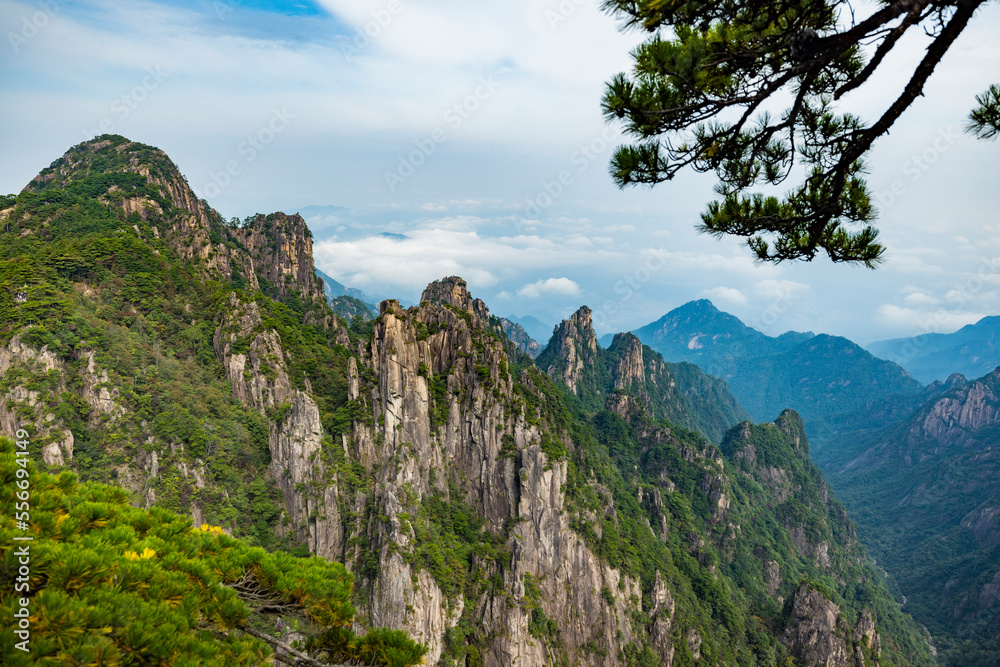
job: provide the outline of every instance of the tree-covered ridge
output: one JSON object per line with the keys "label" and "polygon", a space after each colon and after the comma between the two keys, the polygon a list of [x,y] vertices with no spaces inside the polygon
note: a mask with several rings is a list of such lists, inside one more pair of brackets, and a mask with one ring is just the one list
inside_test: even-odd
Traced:
{"label": "tree-covered ridge", "polygon": [[[278,659],[289,664],[299,664],[287,649],[290,639],[274,629],[277,618],[302,629],[299,648],[317,663],[351,663],[400,667],[418,664],[426,650],[401,632],[378,629],[361,636],[353,633],[352,578],[342,565],[317,558],[298,558],[253,547],[206,525],[195,529],[190,519],[158,508],[142,510],[129,505],[129,494],[121,488],[95,483],[82,483],[68,470],[56,476],[38,471],[28,457],[16,456],[14,442],[0,437],[0,508],[3,512],[0,535],[5,548],[0,577],[0,605],[7,625],[20,607],[19,597],[28,598],[30,637],[27,653],[14,647],[19,638],[8,628],[0,638],[0,651],[9,665],[91,664],[96,665],[259,665],[270,659],[279,645]],[[16,480],[29,481],[30,527],[26,532],[15,528]],[[13,546],[26,550],[30,576],[21,579],[28,587],[14,588],[20,565],[26,561]],[[29,536],[31,541],[14,542],[14,536]]]}
{"label": "tree-covered ridge", "polygon": [[[291,388],[312,387],[326,432],[343,431],[341,410],[346,402],[347,331],[309,286],[268,280],[284,261],[292,268],[312,270],[305,227],[289,216],[255,216],[234,227],[193,197],[180,174],[161,151],[116,137],[102,137],[73,149],[39,176],[0,213],[0,343],[6,345],[0,365],[0,387],[8,396],[0,410],[0,421],[11,428],[22,424],[30,433],[34,456],[48,450],[47,462],[71,461],[82,478],[122,484],[141,503],[194,514],[200,520],[223,526],[260,545],[292,547],[278,487],[264,472],[270,462],[269,433],[283,406],[275,404],[270,411],[236,400],[213,341],[236,293],[256,302],[263,328],[273,332],[282,347],[282,369]],[[297,267],[287,255],[297,246],[310,266]],[[263,374],[277,373],[276,360],[260,359]],[[236,340],[236,352],[249,352],[250,340]],[[128,188],[128,198],[114,198]]]}
{"label": "tree-covered ridge", "polygon": [[996,629],[1000,554],[1000,456],[996,444],[1000,429],[1000,372],[996,371],[969,383],[957,377],[924,396],[923,400],[895,406],[872,406],[883,427],[870,429],[864,419],[844,421],[818,460],[857,522],[863,539],[906,596],[904,609],[933,631],[944,665],[993,666],[1000,647]]}

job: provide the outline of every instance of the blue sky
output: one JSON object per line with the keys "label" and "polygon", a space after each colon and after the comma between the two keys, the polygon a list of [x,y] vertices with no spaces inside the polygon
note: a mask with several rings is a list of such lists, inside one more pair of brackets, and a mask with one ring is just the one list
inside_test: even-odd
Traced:
{"label": "blue sky", "polygon": [[[932,331],[950,331],[1000,309],[1000,188],[996,188],[1000,145],[976,141],[959,131],[974,99],[1000,73],[1000,6],[989,4],[939,67],[922,98],[878,144],[870,160],[870,184],[880,203],[880,230],[889,249],[886,265],[875,271],[818,261],[808,264],[756,266],[739,240],[714,240],[693,231],[714,184],[712,176],[688,174],[651,190],[617,190],[607,175],[608,157],[622,138],[601,120],[599,104],[605,80],[629,67],[628,53],[642,35],[625,33],[591,1],[337,0],[286,3],[189,0],[181,2],[0,0],[0,99],[1,191],[15,192],[72,145],[106,130],[162,148],[174,159],[197,193],[228,217],[280,210],[304,213],[316,233],[316,265],[337,279],[371,293],[415,300],[427,281],[460,274],[496,314],[529,314],[553,324],[584,303],[593,308],[601,333],[639,327],[692,298],[707,298],[768,334],[794,329],[845,335],[860,342]],[[871,88],[844,100],[857,113],[873,115],[902,81],[922,45],[912,39]]]}

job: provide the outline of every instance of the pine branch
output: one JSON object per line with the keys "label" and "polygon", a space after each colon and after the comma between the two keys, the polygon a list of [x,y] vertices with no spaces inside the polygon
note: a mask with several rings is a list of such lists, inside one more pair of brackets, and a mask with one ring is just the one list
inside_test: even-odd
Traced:
{"label": "pine branch", "polygon": [[[258,631],[245,625],[240,625],[239,630],[268,643],[280,650],[275,652],[275,659],[293,667],[359,667],[361,663],[323,663],[294,648],[277,638]],[[289,655],[282,655],[282,650]]]}

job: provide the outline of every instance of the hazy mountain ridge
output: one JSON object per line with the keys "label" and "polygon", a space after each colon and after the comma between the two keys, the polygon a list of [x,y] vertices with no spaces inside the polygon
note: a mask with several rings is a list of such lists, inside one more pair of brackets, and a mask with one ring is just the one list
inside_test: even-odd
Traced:
{"label": "hazy mountain ridge", "polygon": [[543,349],[547,344],[553,333],[554,326],[545,324],[531,315],[521,316],[507,315],[506,319],[522,327],[529,336],[540,344]]}
{"label": "hazy mountain ridge", "polygon": [[912,337],[893,339],[875,342],[868,345],[867,349],[878,356],[895,362],[909,370],[914,377],[923,382],[940,381],[957,372],[969,377],[981,377],[1000,365],[1000,316],[989,316],[949,334],[927,333]]}
{"label": "hazy mountain ridge", "polygon": [[745,325],[737,318],[716,308],[707,300],[699,300],[680,306],[655,322],[635,330],[637,337],[672,361],[687,361],[698,365],[706,372],[726,380],[742,406],[759,422],[789,407],[802,414],[808,431],[815,436],[825,433],[824,423],[838,414],[859,409],[872,400],[895,394],[916,394],[922,386],[898,365],[877,358],[846,338],[808,332],[788,332],[777,337],[770,337]]}
{"label": "hazy mountain ridge", "polygon": [[173,509],[267,547],[341,560],[354,574],[358,624],[399,627],[429,645],[428,663],[502,665],[576,662],[583,665],[781,663],[793,659],[832,666],[932,664],[929,652],[913,622],[900,615],[816,476],[795,473],[808,461],[798,418],[785,412],[774,426],[738,425],[769,465],[735,472],[737,445],[728,457],[694,431],[673,426],[662,417],[725,429],[739,405],[717,380],[685,365],[681,374],[633,337],[623,335],[611,351],[598,348],[586,307],[561,324],[538,360],[544,374],[503,335],[502,323],[454,277],[430,284],[414,308],[385,300],[374,322],[348,324],[331,311],[313,269],[311,235],[300,217],[276,213],[233,227],[196,199],[163,152],[112,136],[79,145],[0,213],[0,390],[3,424],[31,430],[32,456],[54,470],[71,465],[84,477],[116,483],[140,506]]}

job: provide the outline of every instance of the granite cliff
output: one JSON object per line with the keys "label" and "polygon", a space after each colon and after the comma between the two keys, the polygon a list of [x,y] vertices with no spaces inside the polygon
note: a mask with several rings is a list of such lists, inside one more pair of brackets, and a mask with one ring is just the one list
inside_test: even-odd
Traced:
{"label": "granite cliff", "polygon": [[[927,642],[898,608],[859,548],[850,523],[808,460],[808,445],[799,416],[787,411],[772,424],[752,425],[724,384],[686,364],[669,364],[632,336],[621,336],[606,350],[598,345],[586,306],[562,323],[535,362],[458,276],[431,283],[415,307],[384,300],[374,321],[345,321],[330,310],[313,267],[310,234],[299,216],[278,213],[229,223],[196,198],[162,151],[107,135],[73,149],[0,209],[0,424],[30,430],[34,457],[53,470],[65,468],[128,488],[136,505],[174,509],[266,548],[342,561],[353,573],[358,625],[401,628],[428,646],[428,665],[731,665],[735,664],[932,665]],[[992,520],[985,514],[969,519],[978,526]]]}

